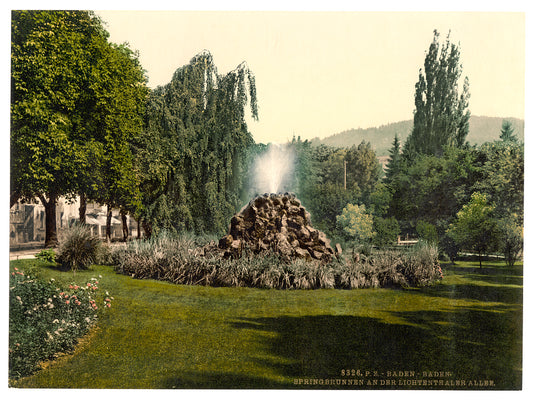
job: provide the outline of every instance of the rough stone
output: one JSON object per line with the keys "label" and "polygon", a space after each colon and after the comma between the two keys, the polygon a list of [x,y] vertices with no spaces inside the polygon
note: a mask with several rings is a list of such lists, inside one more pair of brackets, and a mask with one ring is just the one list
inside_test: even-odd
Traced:
{"label": "rough stone", "polygon": [[243,248],[247,248],[253,252],[257,253],[269,250],[280,253],[283,257],[290,258],[316,259],[326,261],[330,260],[335,254],[340,255],[338,249],[333,249],[324,233],[312,227],[310,215],[293,194],[287,193],[283,194],[264,194],[253,199],[238,213],[230,221],[229,234],[220,239],[218,246],[227,255],[237,257],[241,255]]}

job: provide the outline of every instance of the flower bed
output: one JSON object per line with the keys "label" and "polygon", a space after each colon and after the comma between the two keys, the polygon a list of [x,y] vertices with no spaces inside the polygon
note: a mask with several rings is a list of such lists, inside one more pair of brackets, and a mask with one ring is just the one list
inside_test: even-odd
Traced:
{"label": "flower bed", "polygon": [[52,279],[48,282],[28,275],[16,268],[10,269],[9,352],[9,379],[16,379],[31,374],[39,368],[41,362],[54,358],[58,353],[65,352],[73,349],[80,337],[87,333],[97,320],[99,307],[107,308],[111,307],[112,297],[98,288],[98,278],[92,278],[89,282],[81,284],[72,283],[66,288],[59,288]]}

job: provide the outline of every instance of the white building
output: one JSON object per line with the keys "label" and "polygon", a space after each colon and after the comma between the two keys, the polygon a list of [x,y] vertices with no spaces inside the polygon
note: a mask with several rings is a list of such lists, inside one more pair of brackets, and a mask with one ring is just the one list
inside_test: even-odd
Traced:
{"label": "white building", "polygon": [[[22,245],[39,245],[44,244],[45,238],[45,209],[41,202],[37,201],[36,203],[16,203],[10,210],[10,246],[14,247]],[[70,226],[75,222],[79,221],[79,209],[80,203],[79,198],[72,202],[67,202],[64,198],[60,198],[57,203],[56,212],[56,223],[58,234],[64,229]],[[86,224],[91,227],[93,234],[105,239],[106,231],[106,227],[107,207],[94,203],[88,202],[86,212]],[[112,211],[111,234],[112,239],[123,239],[122,222],[118,209]],[[128,215],[127,222],[130,237],[137,237],[137,222]]]}

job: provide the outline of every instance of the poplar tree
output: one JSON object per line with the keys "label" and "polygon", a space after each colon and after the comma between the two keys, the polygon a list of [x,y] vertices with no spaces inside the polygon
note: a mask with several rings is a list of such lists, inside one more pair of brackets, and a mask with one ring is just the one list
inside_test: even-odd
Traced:
{"label": "poplar tree", "polygon": [[433,40],[425,57],[424,68],[419,70],[419,79],[415,86],[415,104],[413,129],[406,142],[405,154],[412,158],[416,154],[436,155],[441,156],[446,146],[460,147],[464,145],[469,129],[469,121],[470,113],[467,109],[469,98],[469,86],[468,77],[464,79],[461,94],[459,90],[459,80],[462,73],[462,66],[460,62],[460,51],[459,46],[449,42],[449,34],[443,46],[439,43],[439,34],[435,29]]}

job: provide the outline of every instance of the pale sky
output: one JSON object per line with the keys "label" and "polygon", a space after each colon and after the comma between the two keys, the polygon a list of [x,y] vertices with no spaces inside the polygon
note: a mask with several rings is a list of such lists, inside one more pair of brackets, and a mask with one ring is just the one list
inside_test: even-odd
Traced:
{"label": "pale sky", "polygon": [[351,128],[366,128],[412,118],[414,106],[414,88],[435,28],[441,33],[441,43],[451,29],[451,42],[460,44],[463,76],[469,76],[471,97],[469,110],[475,115],[524,118],[525,32],[525,14],[506,12],[446,12],[356,12],[172,11],[122,11],[98,11],[107,26],[111,41],[118,43],[128,42],[131,48],[139,51],[141,64],[147,70],[150,87],[167,84],[176,69],[188,63],[193,56],[205,49],[211,52],[219,73],[228,73],[245,59],[256,78],[259,112],[259,122],[248,119],[248,126],[257,142],[285,142],[294,134],[305,139],[328,136]]}

